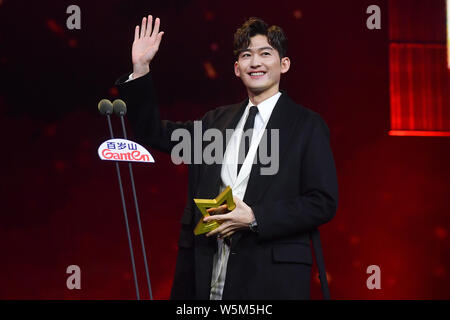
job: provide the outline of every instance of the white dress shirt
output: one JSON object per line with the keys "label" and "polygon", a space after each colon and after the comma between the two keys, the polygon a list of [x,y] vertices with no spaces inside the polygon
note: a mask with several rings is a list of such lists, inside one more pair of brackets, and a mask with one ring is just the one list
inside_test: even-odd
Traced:
{"label": "white dress shirt", "polygon": [[[221,188],[220,192],[228,186],[231,187],[233,195],[242,200],[245,194],[252,166],[260,141],[273,110],[281,94],[279,91],[278,93],[258,104],[258,112],[255,118],[253,133],[248,153],[242,165],[239,175],[237,175],[237,168],[239,148],[243,129],[251,106],[253,106],[250,100],[227,145],[221,170]],[[224,286],[228,259],[230,252],[230,248],[220,239],[218,239],[218,250],[214,257],[210,296],[210,300],[221,300]]]}

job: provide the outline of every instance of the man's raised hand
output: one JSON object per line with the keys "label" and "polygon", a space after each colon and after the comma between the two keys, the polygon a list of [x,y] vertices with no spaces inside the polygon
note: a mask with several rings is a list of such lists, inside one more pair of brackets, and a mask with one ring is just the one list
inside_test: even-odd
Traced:
{"label": "man's raised hand", "polygon": [[149,73],[149,64],[156,54],[158,50],[164,32],[159,32],[160,23],[160,19],[156,17],[153,30],[152,27],[153,17],[149,14],[148,19],[145,16],[142,20],[141,27],[136,26],[134,40],[132,48],[133,77],[135,79]]}

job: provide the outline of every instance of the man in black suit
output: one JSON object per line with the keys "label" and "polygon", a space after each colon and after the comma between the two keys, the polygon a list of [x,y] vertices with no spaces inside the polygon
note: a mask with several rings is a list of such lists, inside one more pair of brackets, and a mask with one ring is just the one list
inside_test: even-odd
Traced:
{"label": "man in black suit", "polygon": [[[337,210],[338,194],[336,171],[329,143],[329,130],[323,119],[316,113],[295,103],[283,92],[279,92],[280,76],[289,70],[290,61],[286,54],[286,39],[282,30],[276,26],[269,27],[259,18],[250,18],[235,34],[234,45],[236,60],[234,67],[236,76],[240,78],[247,89],[248,97],[245,101],[211,110],[201,119],[202,131],[217,129],[225,136],[226,130],[235,129],[230,139],[224,141],[224,158],[218,163],[189,164],[188,200],[181,221],[182,226],[178,244],[179,248],[171,299],[309,299],[312,258],[309,234],[331,219]],[[140,142],[170,153],[177,143],[171,135],[176,129],[183,129],[193,135],[195,124],[160,120],[149,64],[157,52],[163,35],[159,30],[160,22],[157,17],[153,28],[152,17],[143,18],[141,27],[136,27],[132,53],[133,73],[118,80],[117,84],[121,96],[128,104],[128,113],[135,137]],[[228,184],[232,187],[236,208],[228,213],[224,206],[209,210],[210,216],[205,221],[217,220],[219,227],[205,235],[194,236],[193,229],[202,216],[194,202],[194,198],[215,198]],[[263,174],[264,167],[259,157],[262,144],[269,142],[278,162],[275,172]],[[246,140],[242,132],[252,128]],[[276,139],[272,140],[271,132]]]}

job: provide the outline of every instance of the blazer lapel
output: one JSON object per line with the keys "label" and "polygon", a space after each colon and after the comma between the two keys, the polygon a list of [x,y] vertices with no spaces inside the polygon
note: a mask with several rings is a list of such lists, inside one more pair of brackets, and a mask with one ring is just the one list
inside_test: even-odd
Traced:
{"label": "blazer lapel", "polygon": [[[220,187],[222,163],[224,159],[222,158],[220,162],[209,165],[204,164],[203,166],[204,168],[200,183],[198,192],[197,197],[201,196],[205,198],[215,198],[219,193]],[[222,134],[223,140],[223,155],[225,154],[226,144],[226,129],[234,129],[242,115],[248,102],[248,98],[246,101],[231,106],[229,113],[227,113],[222,121],[219,120],[216,125],[215,128],[220,130]]]}

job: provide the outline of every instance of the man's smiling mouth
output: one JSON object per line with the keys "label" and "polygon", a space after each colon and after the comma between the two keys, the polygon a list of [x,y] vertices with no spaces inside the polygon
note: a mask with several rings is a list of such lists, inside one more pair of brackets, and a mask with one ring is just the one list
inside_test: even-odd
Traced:
{"label": "man's smiling mouth", "polygon": [[265,75],[266,73],[267,72],[259,71],[257,72],[250,72],[249,74],[252,79],[257,79]]}

